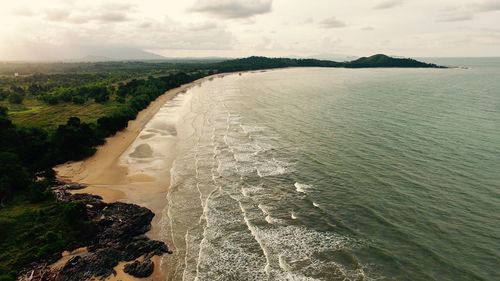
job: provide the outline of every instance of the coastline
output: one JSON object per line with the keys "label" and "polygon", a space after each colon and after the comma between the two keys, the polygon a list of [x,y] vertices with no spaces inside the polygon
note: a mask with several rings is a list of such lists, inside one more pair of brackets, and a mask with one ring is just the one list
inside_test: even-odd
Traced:
{"label": "coastline", "polygon": [[[104,202],[109,203],[119,201],[136,204],[150,209],[155,215],[151,224],[151,230],[146,233],[149,238],[159,240],[159,229],[158,225],[161,220],[162,212],[166,202],[165,198],[170,184],[170,175],[162,175],[161,182],[145,174],[131,172],[127,164],[123,161],[122,156],[126,154],[138,138],[146,140],[147,136],[139,136],[145,127],[167,102],[173,99],[179,94],[185,92],[189,89],[213,78],[228,75],[226,74],[214,74],[167,91],[155,100],[145,109],[138,113],[136,119],[129,122],[127,128],[106,139],[106,143],[98,147],[94,155],[81,161],[67,163],[56,166],[57,177],[63,181],[83,184],[88,187],[78,190],[73,190],[72,193],[86,193],[101,196]],[[107,278],[106,280],[165,280],[166,276],[162,269],[161,262],[161,257],[155,256],[153,260],[155,264],[154,273],[146,279],[137,279],[123,272],[123,261],[115,269],[118,275]],[[169,164],[173,163],[173,151],[166,151]],[[170,172],[170,167],[166,170]]]}

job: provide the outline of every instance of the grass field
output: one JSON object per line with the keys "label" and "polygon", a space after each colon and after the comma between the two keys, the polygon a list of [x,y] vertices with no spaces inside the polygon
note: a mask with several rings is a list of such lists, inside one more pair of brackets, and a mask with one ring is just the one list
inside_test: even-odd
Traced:
{"label": "grass field", "polygon": [[65,124],[69,117],[73,116],[78,117],[85,122],[94,122],[99,118],[113,111],[121,105],[115,101],[111,100],[103,104],[92,101],[89,101],[82,105],[71,103],[63,103],[55,105],[49,105],[33,98],[26,98],[21,105],[14,105],[10,104],[6,101],[1,101],[0,105],[9,108],[9,117],[16,125],[24,127],[38,127],[50,130],[58,127],[58,125]]}

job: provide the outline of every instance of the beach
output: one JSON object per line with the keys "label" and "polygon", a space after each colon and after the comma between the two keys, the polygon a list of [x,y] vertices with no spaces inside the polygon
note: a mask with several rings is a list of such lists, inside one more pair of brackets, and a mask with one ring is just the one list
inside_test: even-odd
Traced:
{"label": "beach", "polygon": [[[165,199],[169,185],[169,173],[175,154],[173,150],[175,143],[175,133],[170,135],[165,131],[154,129],[155,123],[151,124],[152,128],[147,128],[148,123],[156,116],[160,119],[165,119],[161,112],[171,113],[172,103],[176,104],[179,94],[185,94],[188,89],[212,78],[206,77],[167,91],[138,114],[136,119],[129,122],[128,127],[115,135],[106,139],[106,143],[98,148],[94,155],[82,161],[66,163],[55,167],[59,179],[63,181],[84,184],[85,188],[71,192],[76,193],[87,193],[101,196],[104,202],[109,203],[119,201],[136,204],[147,208],[155,213],[151,230],[146,234],[152,239],[160,240],[158,225],[162,218],[162,211],[167,203]],[[162,169],[142,169],[140,164],[155,162],[144,160],[152,157],[151,145],[155,144],[155,137],[162,139],[156,142],[161,148]],[[147,280],[165,280],[161,267],[156,265],[161,263],[160,257],[154,257],[155,271]],[[107,280],[135,280],[135,278],[123,273],[123,262],[116,267],[117,275]],[[168,126],[158,121],[160,127]],[[170,138],[167,142],[164,138]],[[66,256],[64,260],[70,259]]]}
{"label": "beach", "polygon": [[[204,83],[199,87],[177,89],[163,104],[153,103],[128,129],[114,137],[93,156],[84,162],[58,166],[58,172],[68,180],[89,184],[88,188],[79,191],[102,195],[107,202],[118,200],[147,207],[157,214],[148,237],[165,242],[174,254],[155,259],[157,272],[148,280],[337,280],[398,279],[425,280],[490,280],[495,274],[495,256],[484,258],[494,247],[496,194],[491,188],[491,182],[498,182],[494,158],[498,136],[493,129],[495,122],[482,123],[485,119],[498,121],[498,114],[493,114],[491,102],[473,103],[478,95],[485,94],[492,101],[499,100],[494,89],[479,85],[494,85],[498,70],[485,67],[466,72],[462,70],[439,71],[434,69],[363,69],[359,70],[343,69],[298,68],[230,75]],[[456,224],[447,225],[444,220],[449,218],[460,223],[460,230],[473,238],[456,234]],[[121,262],[114,280],[132,279],[120,272]],[[480,227],[491,236],[484,237],[474,231]],[[471,115],[461,115],[463,107],[471,111]],[[446,205],[450,197],[458,205]],[[486,159],[490,166],[478,165]],[[429,249],[437,254],[429,258]],[[465,90],[456,92],[456,85]],[[461,248],[450,249],[455,244]]]}

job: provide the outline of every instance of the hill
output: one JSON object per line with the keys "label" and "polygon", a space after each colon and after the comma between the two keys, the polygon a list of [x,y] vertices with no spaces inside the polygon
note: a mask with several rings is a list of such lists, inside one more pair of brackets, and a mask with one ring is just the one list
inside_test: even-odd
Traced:
{"label": "hill", "polygon": [[254,70],[275,68],[296,67],[340,67],[343,65],[337,62],[325,60],[309,59],[301,59],[279,58],[272,58],[256,56],[251,56],[251,57],[229,60],[218,63],[213,64],[208,67],[217,69],[220,72],[228,72],[237,71]]}
{"label": "hill", "polygon": [[443,68],[443,67],[418,61],[410,58],[395,58],[380,54],[379,54],[368,57],[364,57],[348,62],[337,62],[329,60],[307,59],[273,58],[254,56],[246,58],[235,59],[209,65],[209,68],[216,69],[220,72],[225,72],[251,70],[292,67],[335,67],[358,68],[396,67],[411,68]]}
{"label": "hill", "polygon": [[430,64],[418,61],[413,59],[407,58],[398,58],[390,57],[386,55],[382,54],[378,54],[368,57],[363,57],[353,61],[344,63],[344,67],[351,68],[361,68],[384,67],[391,67],[414,68],[444,68],[434,64]]}

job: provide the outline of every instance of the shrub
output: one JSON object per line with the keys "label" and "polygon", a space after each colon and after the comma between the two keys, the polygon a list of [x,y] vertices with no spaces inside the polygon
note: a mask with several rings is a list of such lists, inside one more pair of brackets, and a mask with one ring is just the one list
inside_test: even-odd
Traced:
{"label": "shrub", "polygon": [[85,206],[81,203],[74,202],[70,202],[70,203],[63,205],[63,212],[65,221],[70,224],[75,225],[73,224],[78,224],[85,218],[87,218]]}
{"label": "shrub", "polygon": [[23,101],[24,97],[18,93],[11,93],[8,97],[8,99],[9,103],[14,104],[21,104]]}

